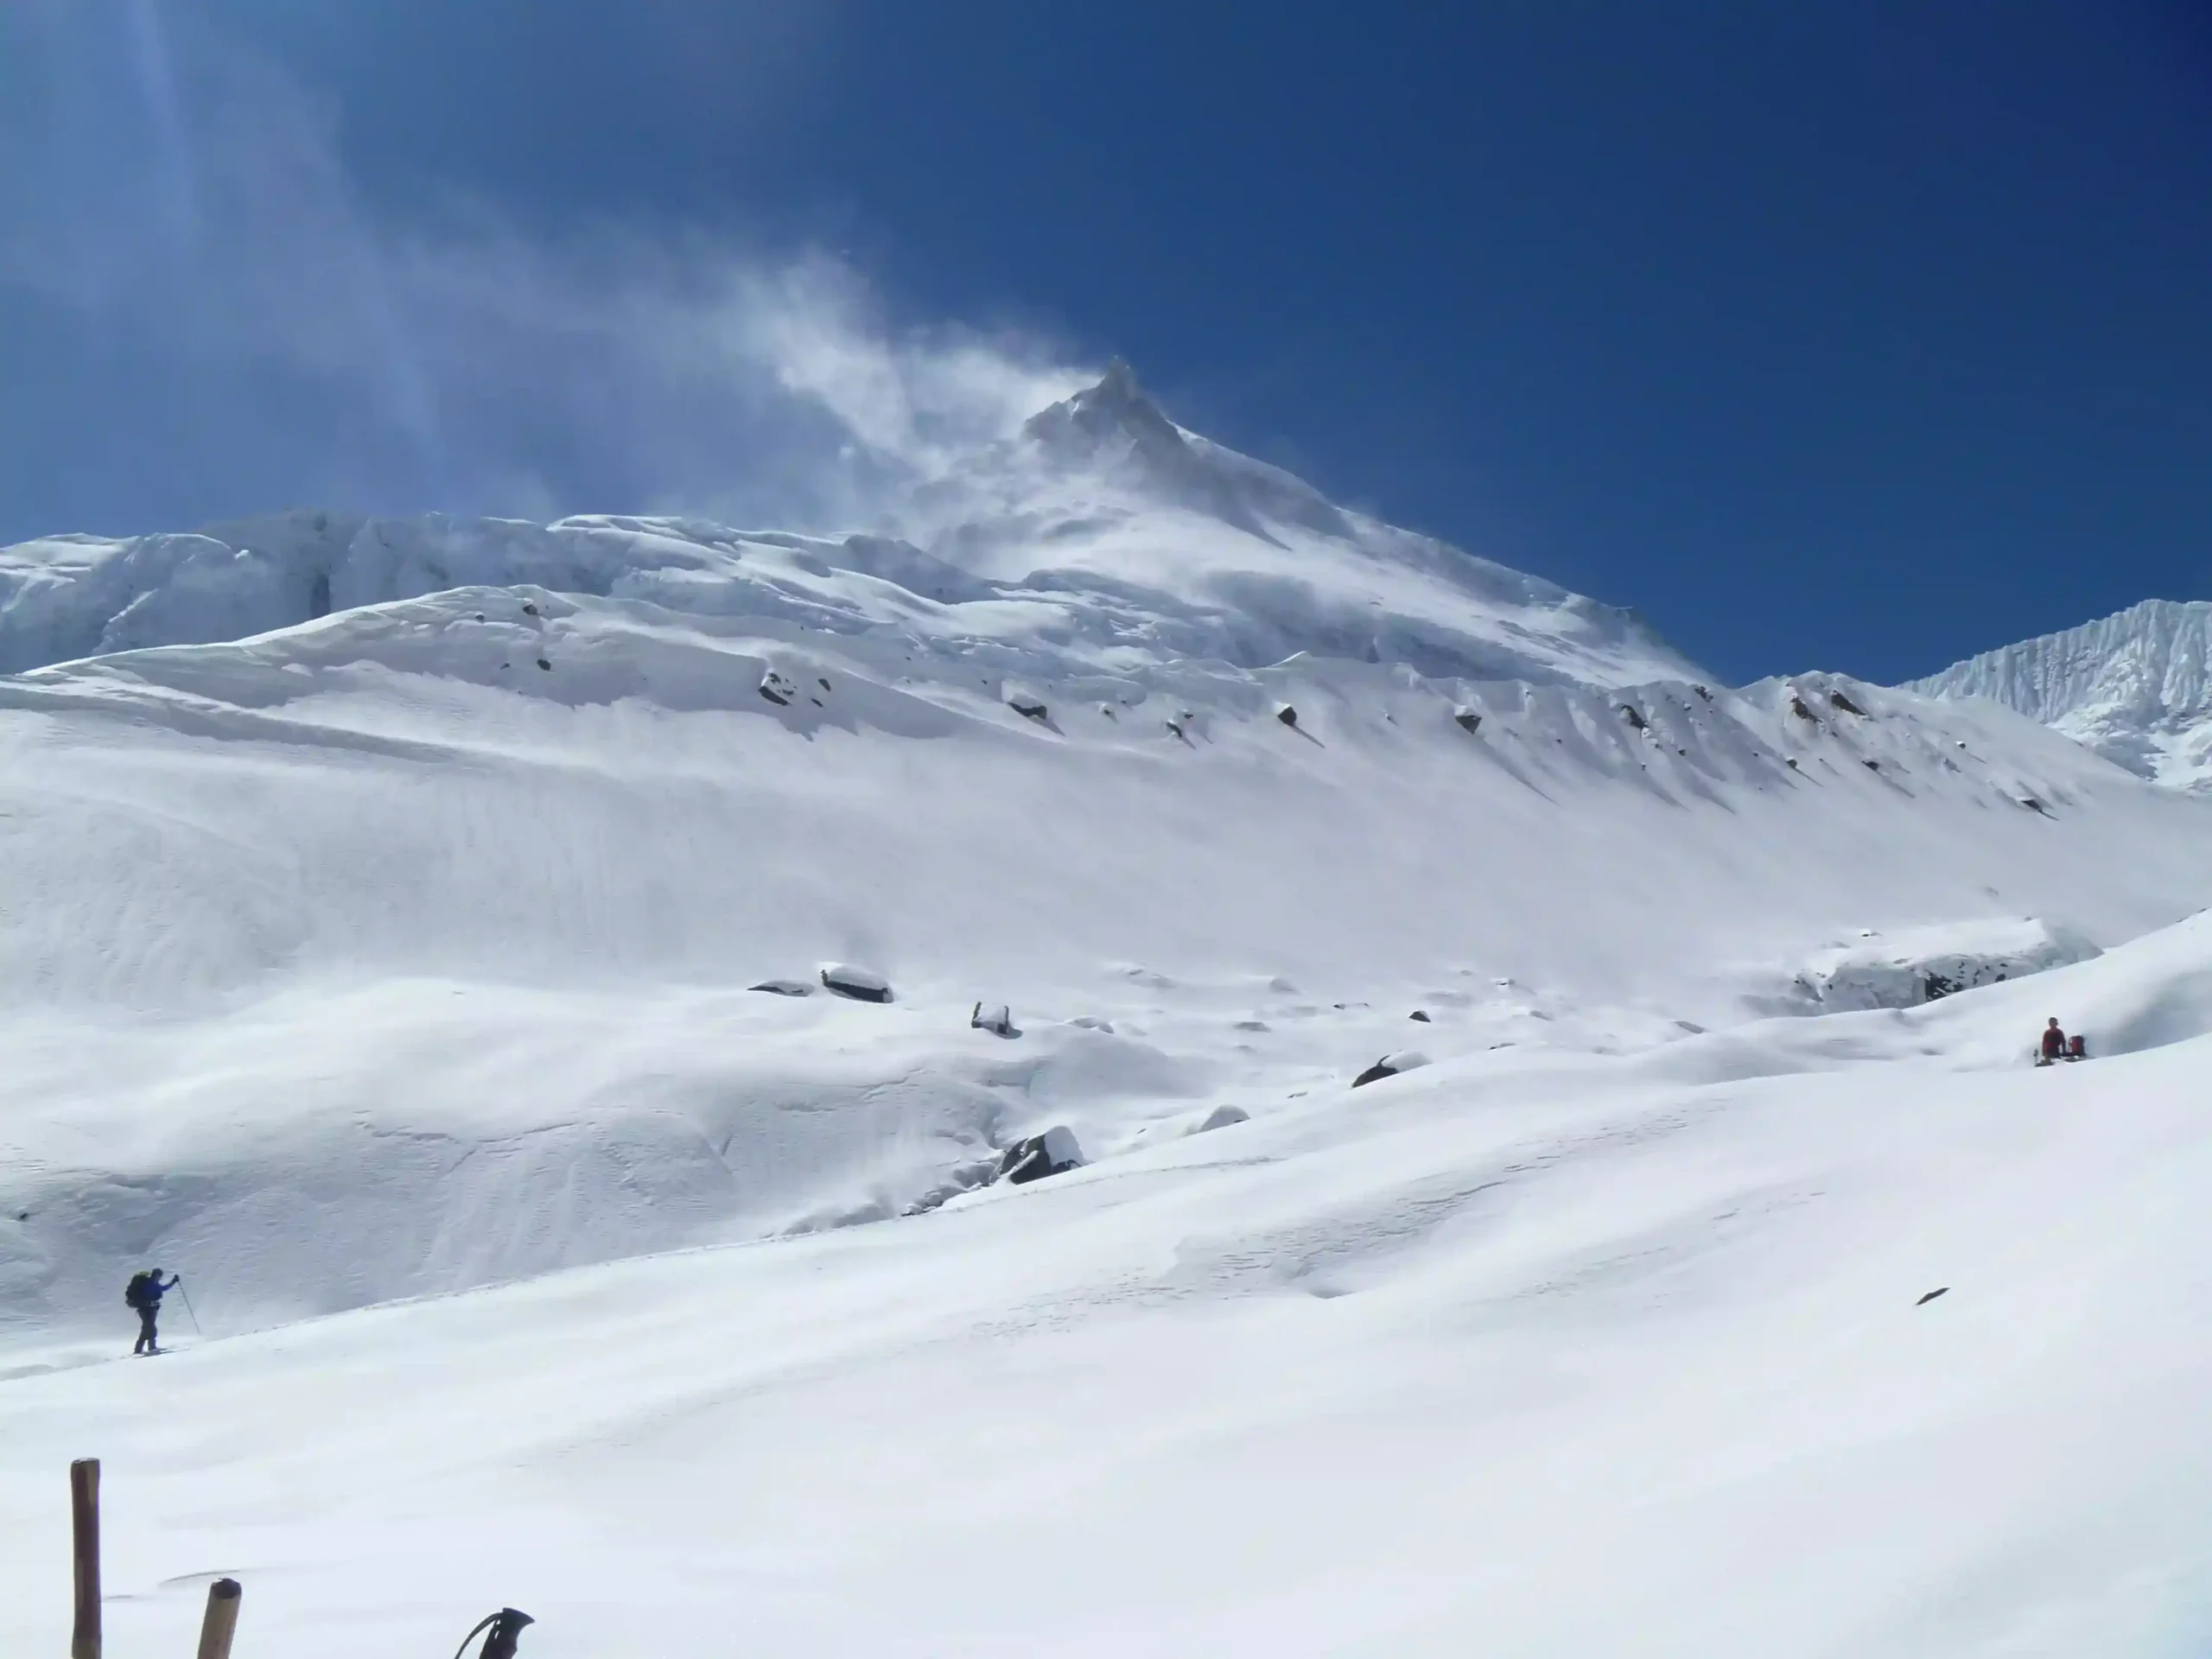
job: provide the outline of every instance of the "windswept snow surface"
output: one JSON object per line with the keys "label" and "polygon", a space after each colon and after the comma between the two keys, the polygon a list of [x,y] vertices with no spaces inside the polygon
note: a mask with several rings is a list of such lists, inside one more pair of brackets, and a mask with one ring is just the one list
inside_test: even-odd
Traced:
{"label": "windswept snow surface", "polygon": [[[251,1651],[429,1652],[502,1600],[537,1616],[524,1650],[543,1659],[725,1654],[1265,1655],[2179,1655],[2212,1640],[2212,1441],[2202,1421],[2212,1360],[2199,1315],[2212,1286],[2212,1155],[2201,1088],[2212,1043],[2212,918],[2200,918],[2083,964],[1916,1008],[1757,1025],[1614,1056],[1522,1048],[1466,1055],[1359,1091],[1319,1090],[1235,1124],[1021,1189],[991,1189],[908,1222],[639,1260],[205,1343],[155,1365],[26,1341],[0,1389],[0,1636],[10,1651],[59,1651],[66,1616],[65,1456],[104,1454],[111,1643],[148,1652],[185,1641],[210,1575],[242,1578]],[[2019,1043],[2051,1005],[2074,1014],[2108,1058],[2037,1072],[2020,1065]]]}
{"label": "windswept snow surface", "polygon": [[[298,516],[203,537],[16,550],[1,596],[0,879],[0,1651],[59,1651],[67,1616],[66,1459],[104,1458],[113,1650],[179,1647],[211,1574],[246,1583],[240,1652],[442,1653],[499,1602],[531,1611],[531,1659],[710,1655],[2174,1655],[2212,1643],[2212,1436],[2203,1432],[2211,988],[2212,799],[2156,787],[2015,712],[1811,674],[1722,690],[1624,614],[1337,511],[1295,481],[1175,428],[1117,373],[915,501],[900,536],[832,542],[652,520],[400,525]],[[161,1365],[124,1360],[130,1268],[181,1270],[205,1338],[172,1300]],[[1005,1147],[1062,1127],[1089,1165],[1020,1188],[983,1185]],[[1983,984],[1924,1007],[1804,1016],[1934,970]],[[2089,1036],[2090,1065],[2032,1071],[2025,1050],[2050,1014]],[[826,994],[823,972],[888,984],[885,1004]],[[1351,1092],[1353,1077],[1414,1050],[1430,1063]],[[1008,1004],[1015,1035],[970,1028],[976,1005]]]}
{"label": "windswept snow surface", "polygon": [[1977,656],[1907,688],[1934,697],[1988,697],[2074,737],[2133,772],[2171,786],[2212,792],[2212,602],[2151,600],[2101,620]]}

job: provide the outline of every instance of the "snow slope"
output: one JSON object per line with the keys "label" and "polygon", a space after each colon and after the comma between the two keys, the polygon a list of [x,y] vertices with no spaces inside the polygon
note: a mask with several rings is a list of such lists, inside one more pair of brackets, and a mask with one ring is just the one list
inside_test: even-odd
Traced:
{"label": "snow slope", "polygon": [[1906,688],[1936,697],[1989,697],[2074,737],[2138,774],[2185,789],[2212,790],[2212,601],[2178,602],[2152,599],[2101,620],[1983,654]]}
{"label": "snow slope", "polygon": [[[111,1319],[102,1286],[148,1252],[203,1264],[206,1310],[231,1329],[634,1253],[897,1215],[972,1182],[1010,1138],[1063,1118],[1094,1151],[1137,1144],[1225,1101],[1254,1110],[1351,1077],[1385,1052],[1627,1046],[1748,1018],[1813,955],[1877,931],[2039,918],[2111,945],[2212,899],[2207,803],[2153,788],[2005,710],[1939,704],[1821,675],[1727,692],[1673,683],[1624,690],[1430,681],[1405,668],[1301,657],[1261,671],[1195,663],[1067,679],[1056,644],[842,632],[532,590],[470,589],[350,612],[238,645],[170,647],[59,665],[0,682],[2,1045],[0,1250],[0,1323],[45,1328]],[[887,1008],[747,990],[855,960],[893,979]],[[966,1027],[976,1001],[1009,1001],[1027,1035],[1013,1046]]]}
{"label": "snow slope", "polygon": [[[1,561],[0,834],[0,1650],[59,1649],[64,1459],[105,1458],[114,1650],[177,1646],[211,1574],[245,1580],[246,1652],[432,1653],[501,1600],[535,1612],[531,1659],[719,1654],[2172,1655],[2207,1641],[2206,1151],[2199,1090],[2212,1018],[2212,798],[2158,787],[2015,711],[1812,674],[1719,690],[1627,615],[1336,509],[1290,478],[1175,428],[1118,372],[909,503],[894,534],[827,540],[660,519],[375,523],[300,513],[192,537],[38,543]],[[172,1304],[162,1366],[123,1362],[124,1274],[153,1261],[185,1272],[201,1332]],[[1007,1145],[1065,1125],[1090,1166],[1018,1189],[983,1185]],[[2049,1014],[2088,1031],[2094,1064],[2031,1071],[2025,1049]],[[830,995],[830,963],[882,975],[883,1004]],[[1414,1048],[1433,1063],[1352,1090],[1377,1058]],[[1011,1006],[1012,1035],[973,1028],[977,1003]]]}
{"label": "snow slope", "polygon": [[[2201,918],[2086,963],[1916,1008],[1767,1023],[1621,1056],[1483,1052],[1021,1189],[988,1191],[913,1220],[770,1244],[668,1255],[209,1343],[154,1366],[25,1346],[0,1391],[0,1643],[58,1651],[67,1613],[64,1455],[105,1454],[111,1642],[126,1652],[178,1647],[213,1573],[246,1582],[243,1651],[431,1652],[502,1600],[534,1613],[533,1659],[723,1654],[1462,1656],[2067,1656],[2193,1653],[2212,1637],[2212,1440],[2202,1432],[2212,1163],[2199,1086],[2212,1049],[2212,918]],[[2105,1060],[2045,1072],[2021,1067],[2017,1041],[2050,1003],[2084,1014]]]}
{"label": "snow slope", "polygon": [[1333,507],[1299,480],[1174,427],[1119,365],[1101,385],[1038,415],[1020,440],[991,449],[901,510],[893,534],[824,537],[731,529],[696,520],[584,517],[550,525],[442,517],[391,521],[307,511],[180,533],[119,538],[62,535],[0,550],[0,673],[145,646],[233,640],[349,608],[472,585],[531,585],[718,616],[748,615],[848,633],[889,626],[943,639],[1047,642],[1069,667],[1111,671],[1134,664],[1211,658],[1255,669],[1300,652],[1410,664],[1432,674],[1611,684],[1700,676],[1636,617],[1425,537]]}

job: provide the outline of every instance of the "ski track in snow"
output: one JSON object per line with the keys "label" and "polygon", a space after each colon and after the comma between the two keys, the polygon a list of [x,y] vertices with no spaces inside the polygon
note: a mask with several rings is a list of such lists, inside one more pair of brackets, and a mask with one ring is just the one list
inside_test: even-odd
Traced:
{"label": "ski track in snow", "polygon": [[[2201,1088],[2212,1044],[2212,799],[2157,787],[2018,712],[1815,675],[1718,688],[1630,616],[1335,508],[1297,481],[1174,427],[1118,372],[920,501],[901,534],[830,540],[643,518],[518,525],[292,515],[184,537],[51,540],[1,558],[0,739],[0,1649],[59,1652],[67,1615],[65,1461],[104,1458],[112,1649],[181,1650],[212,1575],[245,1581],[239,1652],[433,1653],[501,1601],[533,1612],[531,1659],[709,1655],[2164,1656],[2212,1643],[2212,1438],[2202,1430],[2212,1165]],[[125,1364],[124,1276],[149,1260],[184,1271],[205,1337],[171,1299],[163,1367]],[[1006,1146],[1061,1124],[1090,1162],[1029,1185],[983,1185]],[[2033,1070],[2025,1052],[2048,1014],[2088,1035],[2092,1064]],[[887,1003],[830,995],[830,963],[884,976]],[[1416,1049],[1433,1062],[1352,1090],[1376,1058]],[[1009,1004],[1014,1036],[970,1028],[976,1005]]]}

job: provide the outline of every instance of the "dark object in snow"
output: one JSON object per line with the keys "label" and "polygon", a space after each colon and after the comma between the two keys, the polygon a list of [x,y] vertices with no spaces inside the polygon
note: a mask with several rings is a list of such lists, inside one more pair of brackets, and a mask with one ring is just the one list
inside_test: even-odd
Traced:
{"label": "dark object in snow", "polygon": [[1408,1017],[1411,1020],[1425,1023],[1433,1023],[1430,1017],[1425,1011],[1417,1009],[1410,1014]]}
{"label": "dark object in snow", "polygon": [[772,670],[765,674],[759,686],[760,695],[765,699],[779,706],[786,706],[798,690],[795,683],[786,677]]}
{"label": "dark object in snow", "polygon": [[1792,770],[1799,769],[1799,762],[1794,758],[1787,758],[1784,764]]}
{"label": "dark object in snow", "polygon": [[1281,723],[1287,727],[1297,728],[1299,717],[1294,707],[1286,702],[1276,705],[1274,716]]}
{"label": "dark object in snow", "polygon": [[2024,807],[2046,816],[2050,816],[2048,810],[2039,799],[2031,796],[2024,796],[2018,798],[2018,804]]}
{"label": "dark object in snow", "polygon": [[1001,1038],[1011,1039],[1020,1034],[1012,1020],[1009,1007],[1004,1004],[986,1005],[977,1001],[971,1012],[971,1029],[984,1030]]}
{"label": "dark object in snow", "polygon": [[1828,697],[1832,706],[1843,712],[1864,718],[1868,717],[1866,712],[1847,696],[1840,691],[1831,691]]}
{"label": "dark object in snow", "polygon": [[541,670],[550,671],[552,666],[549,659],[543,658],[536,658],[537,664]]}
{"label": "dark object in snow", "polygon": [[511,663],[503,662],[499,666],[502,671],[504,671],[511,669]]}
{"label": "dark object in snow", "polygon": [[1700,684],[1694,684],[1691,689],[1700,698],[1709,702],[1713,701],[1713,695],[1707,686]]}
{"label": "dark object in snow", "polygon": [[1454,709],[1452,719],[1461,728],[1471,734],[1478,733],[1482,722],[1482,714],[1465,705]]}
{"label": "dark object in snow", "polygon": [[810,696],[810,701],[813,706],[819,708],[825,706],[820,698]]}
{"label": "dark object in snow", "polygon": [[1224,1104],[1216,1107],[1192,1132],[1196,1133],[1209,1132],[1249,1121],[1249,1114],[1245,1109],[1233,1104]]}
{"label": "dark object in snow", "polygon": [[1880,768],[1879,760],[1869,758],[1863,760],[1862,764],[1868,769],[1878,772]]}
{"label": "dark object in snow", "polygon": [[540,613],[538,608],[534,602],[525,602],[521,607],[524,614],[531,616],[537,616]]}
{"label": "dark object in snow", "polygon": [[766,993],[789,997],[804,997],[811,995],[813,988],[804,982],[786,979],[773,979],[753,984],[747,988],[751,991]]}
{"label": "dark object in snow", "polygon": [[1949,1288],[1948,1287],[1939,1287],[1923,1294],[1916,1304],[1916,1306],[1923,1306],[1947,1294]]}
{"label": "dark object in snow", "polygon": [[847,964],[834,963],[822,969],[820,976],[823,985],[836,994],[853,999],[878,1003],[889,1003],[893,1000],[888,982],[869,970]]}
{"label": "dark object in snow", "polygon": [[1649,723],[1642,713],[1630,704],[1624,703],[1617,706],[1618,711],[1633,728],[1640,732],[1649,731]]}
{"label": "dark object in snow", "polygon": [[818,677],[817,683],[822,690],[826,692],[831,690],[830,683],[826,677]]}
{"label": "dark object in snow", "polygon": [[1175,737],[1186,742],[1188,740],[1185,726],[1175,719],[1169,719],[1165,722],[1166,728]]}
{"label": "dark object in snow", "polygon": [[454,1658],[459,1659],[480,1632],[488,1631],[479,1652],[479,1659],[514,1659],[521,1630],[536,1622],[531,1616],[507,1606],[480,1621],[465,1637]]}
{"label": "dark object in snow", "polygon": [[1811,722],[1818,724],[1817,717],[1800,696],[1793,696],[1790,703],[1791,711],[1799,717]]}
{"label": "dark object in snow", "polygon": [[1007,704],[1018,714],[1031,720],[1041,721],[1046,718],[1048,712],[1047,705],[1040,699],[1031,694],[1010,691],[1006,694]]}
{"label": "dark object in snow", "polygon": [[1430,1063],[1427,1055],[1416,1051],[1405,1051],[1387,1054],[1356,1077],[1351,1086],[1355,1088],[1426,1065]]}
{"label": "dark object in snow", "polygon": [[486,613],[474,613],[474,620],[480,623],[487,620]]}
{"label": "dark object in snow", "polygon": [[1075,1137],[1065,1126],[1057,1126],[1039,1135],[1020,1140],[1007,1148],[999,1163],[995,1179],[1020,1185],[1081,1167],[1084,1161]]}

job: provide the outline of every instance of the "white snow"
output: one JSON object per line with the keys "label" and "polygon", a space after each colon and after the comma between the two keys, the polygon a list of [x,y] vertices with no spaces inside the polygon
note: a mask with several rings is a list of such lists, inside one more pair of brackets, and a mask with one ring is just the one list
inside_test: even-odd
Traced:
{"label": "white snow", "polygon": [[[0,799],[0,1651],[60,1651],[67,1615],[65,1461],[105,1459],[111,1652],[182,1650],[210,1574],[245,1582],[239,1652],[441,1653],[501,1602],[534,1613],[528,1659],[725,1655],[2170,1655],[2208,1639],[2212,1142],[2202,1119],[2212,1007],[2212,798],[2156,787],[2017,713],[1814,674],[1721,690],[1624,615],[1369,523],[1169,423],[1117,376],[913,506],[909,539],[818,540],[636,519],[506,527],[271,520],[276,531],[16,550],[1,595]],[[124,1278],[150,1259],[183,1273],[205,1339],[172,1298],[161,1365],[129,1361]],[[1005,1147],[1049,1131],[1090,1161],[1046,1182],[991,1185]],[[2024,1051],[2053,1014],[2100,1058],[2037,1071]],[[1354,1096],[1351,1079],[1417,1033],[1426,1065]],[[823,964],[897,989],[890,1004],[812,995]],[[971,1028],[983,990],[1023,1010],[1018,1043]],[[1929,972],[1977,987],[1921,1004]]]}
{"label": "white snow", "polygon": [[2151,599],[2109,618],[1975,657],[1907,688],[1936,697],[1987,696],[2074,737],[2139,774],[2176,787],[2212,791],[2212,601],[2178,602]]}

